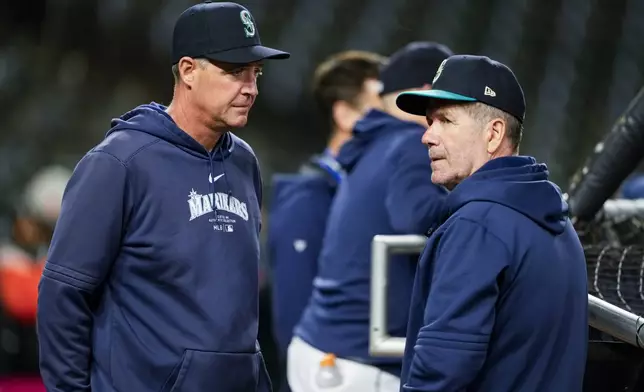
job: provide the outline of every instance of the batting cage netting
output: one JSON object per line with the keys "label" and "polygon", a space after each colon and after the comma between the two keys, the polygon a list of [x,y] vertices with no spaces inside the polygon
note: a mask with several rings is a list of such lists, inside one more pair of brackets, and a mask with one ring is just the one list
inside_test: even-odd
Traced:
{"label": "batting cage netting", "polygon": [[636,96],[608,133],[596,146],[590,157],[572,179],[567,196],[572,218],[583,245],[587,261],[588,283],[589,293],[622,309],[640,316],[644,315],[644,199],[630,200],[614,198],[621,185],[639,164],[644,156],[644,87]]}
{"label": "batting cage netting", "polygon": [[603,245],[587,245],[585,251],[587,260],[588,282],[589,293],[599,298],[630,312],[640,315],[644,315],[643,275],[644,269],[644,247]]}

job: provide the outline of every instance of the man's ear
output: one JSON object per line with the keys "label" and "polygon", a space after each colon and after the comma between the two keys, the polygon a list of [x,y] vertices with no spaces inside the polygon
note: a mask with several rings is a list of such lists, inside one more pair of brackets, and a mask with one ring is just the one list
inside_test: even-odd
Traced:
{"label": "man's ear", "polygon": [[195,59],[188,57],[182,57],[179,61],[178,66],[178,70],[181,81],[189,87],[192,87],[195,79],[195,74],[197,69],[199,65]]}
{"label": "man's ear", "polygon": [[332,107],[332,116],[334,124],[341,130],[347,132],[351,132],[355,124],[361,117],[360,113],[346,101],[335,101]]}
{"label": "man's ear", "polygon": [[506,130],[507,124],[502,118],[496,118],[488,123],[486,132],[487,140],[487,151],[490,155],[494,155],[500,148],[502,144],[506,134]]}

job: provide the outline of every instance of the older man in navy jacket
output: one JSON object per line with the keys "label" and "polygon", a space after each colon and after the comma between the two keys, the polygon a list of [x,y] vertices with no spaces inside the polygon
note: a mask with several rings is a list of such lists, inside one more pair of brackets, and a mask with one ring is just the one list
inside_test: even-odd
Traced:
{"label": "older man in navy jacket", "polygon": [[548,180],[548,168],[531,157],[518,155],[525,111],[524,94],[516,78],[508,67],[487,57],[463,55],[450,57],[439,68],[431,91],[403,93],[397,99],[398,107],[412,114],[426,115],[429,127],[423,137],[432,160],[432,181],[452,190],[445,202],[443,216],[422,254],[414,286],[402,377],[403,391],[445,392],[450,391],[486,392],[582,392],[587,347],[587,283],[585,258],[580,242],[568,216],[568,208],[557,186]]}

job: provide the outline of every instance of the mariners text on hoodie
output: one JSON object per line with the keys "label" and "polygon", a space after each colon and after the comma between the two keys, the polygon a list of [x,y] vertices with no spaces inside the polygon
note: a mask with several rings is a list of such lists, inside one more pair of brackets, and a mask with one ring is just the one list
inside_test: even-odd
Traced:
{"label": "mariners text on hoodie", "polygon": [[[347,173],[338,190],[331,207],[311,299],[295,331],[297,336],[319,350],[376,366],[397,376],[400,374],[401,358],[382,358],[369,356],[368,349],[370,302],[371,244],[374,236],[378,234],[421,234],[426,232],[441,210],[445,190],[431,183],[431,167],[427,149],[420,141],[425,128],[418,124],[399,120],[383,112],[372,110],[355,126],[353,138],[342,147],[337,159]],[[408,318],[408,310],[417,262],[415,257],[401,256],[391,262],[388,294],[388,332],[394,336],[404,336]]]}
{"label": "mariners text on hoodie", "polygon": [[402,382],[404,391],[533,392],[580,392],[582,388],[587,348],[587,283],[585,257],[578,237],[568,217],[568,208],[556,186],[549,181],[546,166],[529,157],[505,157],[492,160],[453,189],[445,204],[445,221],[429,239],[421,257],[414,287],[404,361]]}
{"label": "mariners text on hoodie", "polygon": [[160,104],[142,105],[114,122],[104,141],[85,155],[78,164],[68,186],[39,289],[38,324],[41,352],[41,372],[48,391],[135,391],[139,392],[270,391],[270,386],[256,340],[258,327],[258,276],[261,182],[256,158],[248,145],[230,133],[224,135],[211,153],[177,127]]}

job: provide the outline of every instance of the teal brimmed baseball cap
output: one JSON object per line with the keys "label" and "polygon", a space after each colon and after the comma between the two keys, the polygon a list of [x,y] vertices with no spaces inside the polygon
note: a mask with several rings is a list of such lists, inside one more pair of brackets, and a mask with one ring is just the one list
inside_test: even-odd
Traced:
{"label": "teal brimmed baseball cap", "polygon": [[431,90],[410,91],[399,94],[396,100],[397,107],[410,114],[425,116],[428,106],[448,102],[480,102],[496,108],[510,114],[523,123],[525,116],[525,100],[523,91],[516,77],[508,66],[484,56],[464,55],[454,55],[443,61],[439,67],[433,80]]}

